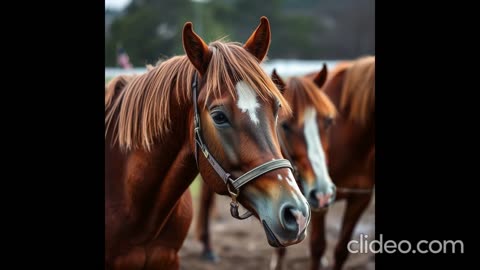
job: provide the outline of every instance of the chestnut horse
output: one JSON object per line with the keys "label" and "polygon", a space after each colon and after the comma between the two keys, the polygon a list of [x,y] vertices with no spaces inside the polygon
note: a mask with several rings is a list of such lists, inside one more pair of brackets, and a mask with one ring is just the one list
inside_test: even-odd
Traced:
{"label": "chestnut horse", "polygon": [[[244,45],[233,42],[214,41],[208,45],[194,32],[190,21],[184,25],[182,39],[186,55],[173,57],[148,69],[146,73],[137,76],[116,78],[106,87],[105,104],[105,202],[106,252],[105,265],[106,269],[179,269],[178,252],[185,240],[192,217],[192,204],[188,187],[199,172],[204,181],[215,193],[232,197],[231,212],[234,217],[240,219],[253,215],[260,220],[270,245],[276,247],[289,246],[304,240],[310,217],[310,208],[295,182],[289,161],[283,159],[276,129],[278,113],[290,113],[290,107],[273,82],[260,66],[268,51],[270,44],[270,25],[266,18],[262,17],[258,26]],[[243,215],[238,214],[238,202],[249,211]],[[290,180],[278,181],[278,175]]]}
{"label": "chestnut horse", "polygon": [[[335,187],[328,173],[326,162],[326,151],[328,147],[328,137],[323,135],[327,133],[335,116],[336,111],[334,105],[320,89],[326,81],[327,75],[327,68],[325,64],[323,68],[312,80],[300,77],[292,77],[285,83],[274,69],[272,79],[283,94],[292,109],[292,115],[281,119],[281,126],[278,130],[279,138],[282,148],[282,152],[294,165],[297,183],[300,187],[312,210],[319,210],[328,206],[335,198]],[[215,261],[219,258],[213,251],[210,241],[209,226],[210,211],[214,202],[214,193],[203,183],[200,201],[200,208],[197,225],[197,236],[203,245],[202,258],[211,261]],[[283,180],[282,176],[278,176],[279,181]],[[276,261],[272,261],[272,265],[277,265]]]}
{"label": "chestnut horse", "polygon": [[[341,269],[349,255],[347,247],[359,218],[370,203],[375,183],[375,56],[364,56],[349,62],[340,63],[330,74],[329,78],[322,89],[330,98],[338,110],[338,114],[328,134],[329,138],[328,163],[329,172],[337,188],[337,194],[336,201],[346,199],[346,207],[339,239],[334,252],[333,269]],[[311,263],[310,269],[318,270],[322,263],[321,259],[324,254],[326,246],[325,233],[325,212],[312,213],[310,244]],[[316,74],[308,74],[306,78],[313,78]]]}

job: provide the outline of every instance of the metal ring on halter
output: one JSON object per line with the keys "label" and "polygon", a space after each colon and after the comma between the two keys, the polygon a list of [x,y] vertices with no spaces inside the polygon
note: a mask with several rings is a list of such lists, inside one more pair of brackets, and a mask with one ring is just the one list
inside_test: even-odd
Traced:
{"label": "metal ring on halter", "polygon": [[230,189],[230,185],[231,184],[227,183],[227,188],[230,195],[232,199],[232,201],[235,201],[236,203],[236,198],[237,198],[240,192],[239,189],[233,188],[236,192],[237,193],[232,192],[231,187]]}
{"label": "metal ring on halter", "polygon": [[240,192],[239,190],[234,188],[236,191],[236,193],[231,190],[229,184],[227,184],[227,188],[232,200],[230,203],[231,208],[230,209],[230,210],[232,217],[242,220],[247,218],[253,215],[253,213],[247,210],[243,215],[240,215],[239,212],[238,207],[239,209],[239,204],[237,200],[237,198]]}

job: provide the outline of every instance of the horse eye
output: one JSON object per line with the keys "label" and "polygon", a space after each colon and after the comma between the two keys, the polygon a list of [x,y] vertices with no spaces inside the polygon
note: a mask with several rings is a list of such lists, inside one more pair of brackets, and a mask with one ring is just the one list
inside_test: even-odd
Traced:
{"label": "horse eye", "polygon": [[220,111],[216,111],[211,114],[213,121],[214,119],[215,124],[219,125],[223,125],[229,122],[228,121],[228,120],[224,113]]}
{"label": "horse eye", "polygon": [[290,131],[291,130],[289,125],[286,123],[282,123],[282,128],[286,131]]}
{"label": "horse eye", "polygon": [[332,125],[333,123],[333,118],[331,117],[326,117],[325,120],[325,126],[328,127]]}

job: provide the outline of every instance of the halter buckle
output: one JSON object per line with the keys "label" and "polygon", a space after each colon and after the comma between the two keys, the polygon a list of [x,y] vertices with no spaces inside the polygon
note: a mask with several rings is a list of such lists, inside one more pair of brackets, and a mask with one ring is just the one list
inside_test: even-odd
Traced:
{"label": "halter buckle", "polygon": [[235,192],[232,191],[230,187],[232,185],[229,183],[227,183],[227,188],[232,200],[231,204],[235,204],[233,205],[238,206],[237,198],[239,195],[240,191],[238,189],[234,188]]}

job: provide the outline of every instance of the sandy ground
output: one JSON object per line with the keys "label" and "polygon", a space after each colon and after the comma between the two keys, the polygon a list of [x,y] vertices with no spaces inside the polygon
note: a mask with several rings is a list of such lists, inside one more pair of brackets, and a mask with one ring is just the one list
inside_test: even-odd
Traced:
{"label": "sandy ground", "polygon": [[[213,248],[220,258],[220,262],[214,263],[205,262],[200,259],[201,246],[194,236],[195,223],[192,223],[189,234],[180,253],[181,269],[196,270],[225,269],[231,270],[244,269],[268,269],[270,259],[274,249],[268,245],[265,234],[259,221],[254,218],[250,218],[242,221],[232,218],[229,213],[229,199],[216,195],[216,213],[211,221],[211,232]],[[327,247],[326,256],[327,260],[332,261],[334,248],[339,234],[341,221],[345,205],[343,200],[334,204],[327,215]],[[308,237],[299,244],[288,248],[285,259],[284,269],[309,269],[308,244]],[[375,229],[374,224],[374,214],[375,200],[373,196],[370,206],[362,216],[354,232],[353,239],[359,240],[361,233],[369,235],[368,240],[374,240]],[[375,270],[374,254],[370,253],[358,254],[350,254],[344,269],[367,270]],[[199,201],[194,198],[194,206],[197,207]],[[194,222],[198,212],[195,212]]]}

